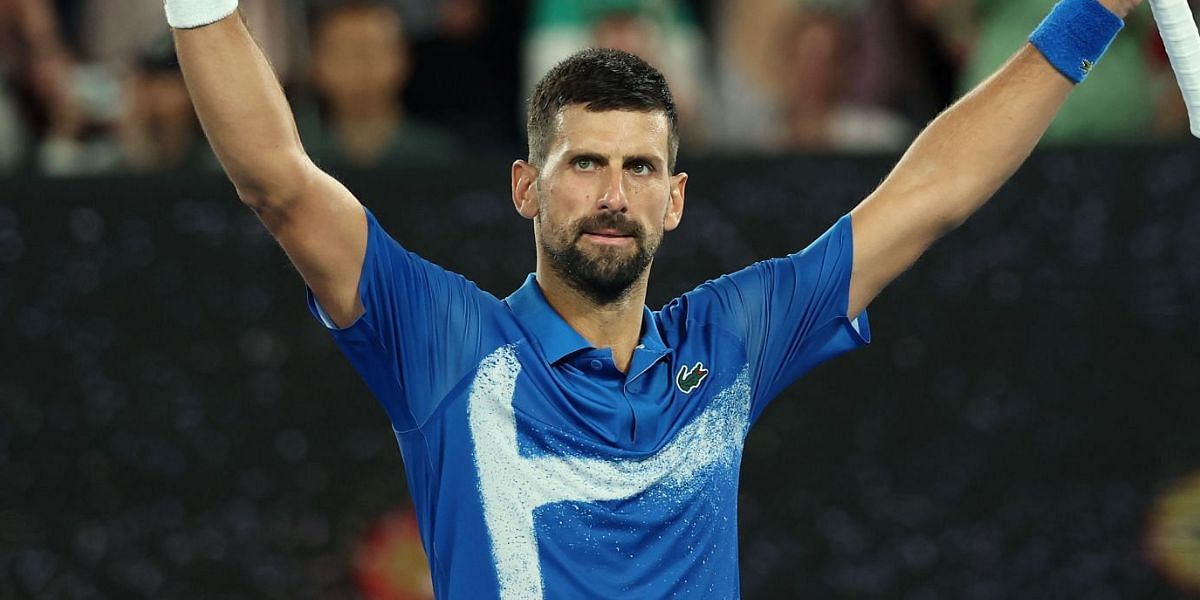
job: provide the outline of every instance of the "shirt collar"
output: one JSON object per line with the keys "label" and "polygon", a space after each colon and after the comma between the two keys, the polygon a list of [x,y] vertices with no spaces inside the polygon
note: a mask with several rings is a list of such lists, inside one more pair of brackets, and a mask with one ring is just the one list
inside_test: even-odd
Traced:
{"label": "shirt collar", "polygon": [[[546,299],[536,279],[536,274],[530,273],[523,284],[504,301],[525,327],[539,343],[549,363],[553,364],[578,351],[592,347],[587,340],[565,321],[553,308]],[[656,356],[663,356],[667,351],[653,314],[648,308],[643,307],[642,330],[638,348]]]}

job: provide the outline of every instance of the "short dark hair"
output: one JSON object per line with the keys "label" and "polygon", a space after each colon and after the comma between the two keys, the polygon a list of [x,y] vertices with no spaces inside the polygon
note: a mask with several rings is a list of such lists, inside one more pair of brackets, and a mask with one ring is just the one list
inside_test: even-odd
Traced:
{"label": "short dark hair", "polygon": [[365,13],[377,15],[385,15],[396,20],[400,34],[405,34],[405,28],[409,25],[404,20],[401,12],[394,3],[380,0],[311,0],[307,11],[308,35],[315,40],[323,32],[322,26],[336,17]]}
{"label": "short dark hair", "polygon": [[579,52],[557,64],[539,81],[529,99],[527,129],[530,162],[540,166],[545,159],[555,132],[556,117],[561,110],[572,104],[583,104],[588,111],[628,110],[646,112],[664,112],[669,121],[668,167],[673,171],[679,144],[677,109],[665,77],[659,71],[637,56],[616,49],[588,49]]}

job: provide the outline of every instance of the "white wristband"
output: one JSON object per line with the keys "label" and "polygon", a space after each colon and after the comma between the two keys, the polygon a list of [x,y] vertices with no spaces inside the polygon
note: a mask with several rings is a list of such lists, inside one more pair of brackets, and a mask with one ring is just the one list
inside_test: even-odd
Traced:
{"label": "white wristband", "polygon": [[238,4],[237,0],[164,0],[164,6],[168,23],[172,28],[181,29],[195,28],[213,23],[230,15],[237,9]]}

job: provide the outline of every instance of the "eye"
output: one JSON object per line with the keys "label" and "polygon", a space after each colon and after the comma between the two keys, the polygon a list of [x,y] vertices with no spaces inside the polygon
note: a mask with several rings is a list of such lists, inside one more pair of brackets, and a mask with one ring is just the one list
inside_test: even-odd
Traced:
{"label": "eye", "polygon": [[588,171],[595,169],[596,164],[594,160],[590,158],[586,157],[579,157],[574,160],[574,164],[576,168],[581,170]]}
{"label": "eye", "polygon": [[643,162],[639,162],[631,165],[631,171],[636,175],[647,175],[653,172],[653,167],[648,163]]}

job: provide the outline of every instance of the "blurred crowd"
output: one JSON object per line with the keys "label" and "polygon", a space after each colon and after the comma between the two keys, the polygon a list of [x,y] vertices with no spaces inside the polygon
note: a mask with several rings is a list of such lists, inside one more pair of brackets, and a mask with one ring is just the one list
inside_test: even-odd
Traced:
{"label": "blurred crowd", "polygon": [[[1051,0],[412,0],[240,0],[244,18],[278,74],[294,108],[304,146],[317,163],[329,169],[453,163],[472,153],[523,154],[524,97],[535,81],[558,60],[588,45],[621,48],[642,56],[667,74],[679,104],[684,153],[899,152],[935,114],[994,70],[1016,50],[1053,4]],[[159,0],[0,0],[0,174],[77,175],[218,168],[191,107]],[[1074,94],[1046,136],[1047,143],[1133,143],[1177,139],[1187,134],[1187,116],[1147,6],[1140,8],[1086,83]]]}

